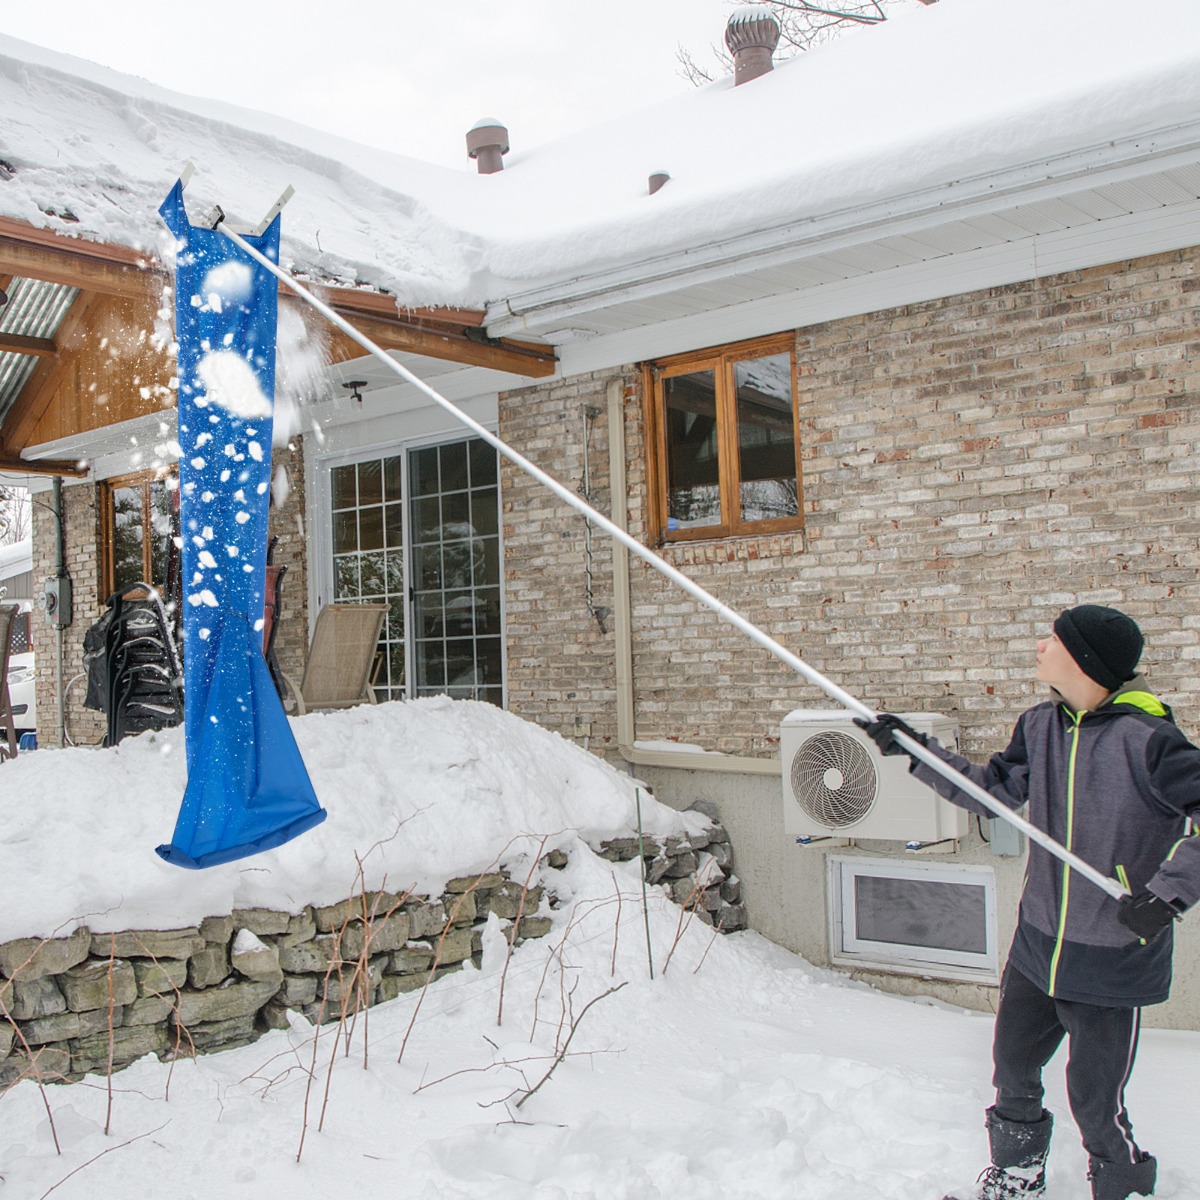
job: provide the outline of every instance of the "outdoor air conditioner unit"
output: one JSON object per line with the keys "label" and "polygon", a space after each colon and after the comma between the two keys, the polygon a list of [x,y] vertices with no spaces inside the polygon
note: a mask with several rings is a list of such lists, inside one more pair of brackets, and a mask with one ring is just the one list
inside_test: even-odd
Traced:
{"label": "outdoor air conditioner unit", "polygon": [[[785,717],[780,728],[785,832],[799,841],[826,837],[899,841],[917,846],[966,836],[968,813],[944,800],[909,773],[908,756],[883,756],[845,710],[796,710]],[[940,714],[908,713],[900,715],[916,730],[935,736],[944,747],[957,749],[957,721]]]}

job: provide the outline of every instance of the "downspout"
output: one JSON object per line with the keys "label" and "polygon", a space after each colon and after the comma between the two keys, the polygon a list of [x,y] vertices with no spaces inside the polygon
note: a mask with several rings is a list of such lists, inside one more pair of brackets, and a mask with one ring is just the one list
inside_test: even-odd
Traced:
{"label": "downspout", "polygon": [[[781,770],[780,760],[665,750],[644,750],[636,748],[632,639],[632,615],[628,548],[613,540],[614,626],[616,645],[616,693],[618,750],[624,760],[631,765],[730,773],[779,776]],[[607,388],[608,432],[610,473],[611,521],[628,533],[628,516],[624,426],[624,382],[620,378],[609,381]]]}
{"label": "downspout", "polygon": [[[58,747],[66,747],[63,674],[64,670],[64,649],[65,629],[61,622],[56,622],[55,628],[56,640],[55,684],[57,740]],[[55,546],[54,579],[61,579],[65,574],[65,553],[63,527],[62,494],[62,481],[58,475],[52,479],[52,501],[55,524]]]}

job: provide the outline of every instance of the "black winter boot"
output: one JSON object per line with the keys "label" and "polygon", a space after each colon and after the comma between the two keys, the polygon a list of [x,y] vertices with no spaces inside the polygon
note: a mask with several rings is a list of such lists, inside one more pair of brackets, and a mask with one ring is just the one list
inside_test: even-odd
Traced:
{"label": "black winter boot", "polygon": [[1136,1163],[1119,1163],[1090,1158],[1088,1176],[1091,1181],[1093,1200],[1123,1200],[1132,1195],[1152,1196],[1156,1184],[1157,1164],[1154,1157],[1143,1152],[1141,1160]]}
{"label": "black winter boot", "polygon": [[1053,1121],[1052,1114],[1044,1110],[1040,1121],[1028,1123],[1010,1121],[998,1116],[993,1106],[986,1111],[986,1126],[989,1136],[992,1165],[983,1171],[974,1185],[962,1191],[948,1194],[942,1200],[1038,1200],[1045,1194],[1045,1165],[1049,1150]]}

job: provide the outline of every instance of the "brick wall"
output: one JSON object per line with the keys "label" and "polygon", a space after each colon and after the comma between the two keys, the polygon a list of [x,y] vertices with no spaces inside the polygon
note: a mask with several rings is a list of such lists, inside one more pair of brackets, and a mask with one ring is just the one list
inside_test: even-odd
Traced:
{"label": "brick wall", "polygon": [[[615,682],[611,616],[606,634],[588,607],[588,539],[584,519],[541,485],[502,459],[501,490],[505,566],[505,610],[509,709],[548,728],[572,735],[590,727],[590,736],[601,744],[615,743]],[[591,503],[605,514],[610,510],[606,387],[610,374],[597,374],[503,395],[500,399],[500,434],[569,488],[583,490],[585,439]],[[613,608],[611,545],[607,535],[591,532],[591,609]]]}
{"label": "brick wall", "polygon": [[[64,485],[62,491],[65,566],[73,585],[73,622],[63,634],[63,680],[65,691],[64,716],[68,740],[78,744],[97,744],[106,732],[103,714],[82,707],[87,680],[73,678],[82,672],[82,645],[85,634],[104,609],[99,600],[99,577],[97,488],[94,484]],[[39,610],[34,615],[34,627],[39,746],[59,745],[56,696],[56,661],[57,633]],[[40,593],[45,581],[55,576],[56,529],[52,509],[52,493],[46,490],[34,496],[33,567],[35,594]]]}
{"label": "brick wall", "polygon": [[[1200,713],[1200,365],[1200,249],[1102,267],[808,327],[797,332],[806,527],[803,535],[696,543],[667,549],[668,559],[846,689],[883,708],[944,710],[960,716],[967,753],[980,754],[1002,746],[1017,714],[1035,700],[1032,646],[1062,607],[1083,601],[1122,606],[1144,626],[1150,679],[1193,736]],[[779,717],[795,706],[829,707],[831,702],[637,561],[632,565],[637,733],[640,740],[673,738],[739,754],[773,753]],[[579,719],[610,736],[614,679],[612,645],[582,608],[582,520],[506,467],[504,481],[510,696],[512,709],[568,733]],[[581,410],[605,403],[606,376],[593,375],[502,397],[500,434],[570,485],[581,476]],[[638,376],[627,372],[626,429],[632,532],[644,539],[644,456]],[[605,422],[594,423],[591,461],[598,507],[608,512]],[[596,537],[597,594],[611,606],[607,538]]]}
{"label": "brick wall", "polygon": [[282,670],[298,683],[302,679],[308,643],[306,531],[306,507],[302,440],[296,437],[284,448],[275,448],[273,462],[277,474],[280,466],[285,468],[289,493],[283,507],[275,506],[279,494],[274,494],[269,516],[269,536],[278,536],[273,562],[288,568],[282,584],[280,625],[275,644],[276,658]]}

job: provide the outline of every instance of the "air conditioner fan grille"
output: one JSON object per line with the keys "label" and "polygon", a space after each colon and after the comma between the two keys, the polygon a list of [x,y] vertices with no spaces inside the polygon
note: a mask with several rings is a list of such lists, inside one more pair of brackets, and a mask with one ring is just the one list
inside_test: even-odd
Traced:
{"label": "air conditioner fan grille", "polygon": [[855,737],[836,731],[822,731],[807,739],[798,749],[792,761],[790,775],[792,795],[804,812],[823,827],[831,829],[844,828],[858,823],[870,812],[877,794],[878,782],[876,767],[868,750]]}

